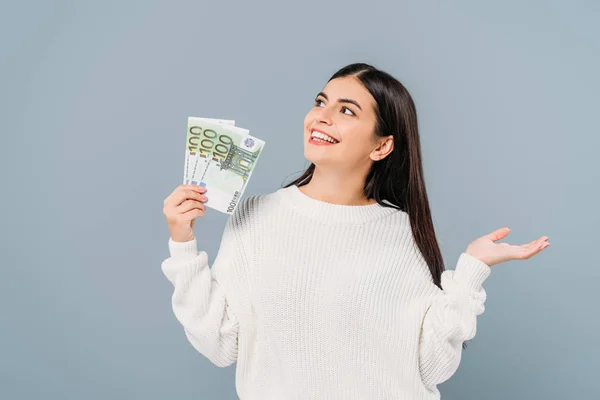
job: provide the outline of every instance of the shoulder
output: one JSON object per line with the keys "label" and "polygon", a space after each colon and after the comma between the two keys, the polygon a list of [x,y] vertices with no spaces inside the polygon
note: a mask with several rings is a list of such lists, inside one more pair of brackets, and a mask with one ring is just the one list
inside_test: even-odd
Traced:
{"label": "shoulder", "polygon": [[254,224],[260,219],[277,208],[280,202],[279,195],[279,191],[263,194],[257,194],[243,197],[239,202],[229,219],[230,223],[234,228],[241,229]]}
{"label": "shoulder", "polygon": [[277,202],[277,192],[272,192],[274,193],[258,194],[247,196],[241,199],[236,209],[232,215],[245,216],[254,216],[259,215],[269,208],[274,206]]}

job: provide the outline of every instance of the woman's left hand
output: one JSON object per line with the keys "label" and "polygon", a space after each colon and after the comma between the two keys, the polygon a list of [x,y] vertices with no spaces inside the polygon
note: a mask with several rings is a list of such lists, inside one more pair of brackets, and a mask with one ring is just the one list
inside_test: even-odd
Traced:
{"label": "woman's left hand", "polygon": [[502,228],[477,239],[470,243],[465,252],[485,263],[489,266],[512,260],[519,260],[528,259],[550,245],[547,241],[549,237],[545,236],[523,245],[511,245],[507,243],[493,243],[507,236],[510,231],[510,228]]}

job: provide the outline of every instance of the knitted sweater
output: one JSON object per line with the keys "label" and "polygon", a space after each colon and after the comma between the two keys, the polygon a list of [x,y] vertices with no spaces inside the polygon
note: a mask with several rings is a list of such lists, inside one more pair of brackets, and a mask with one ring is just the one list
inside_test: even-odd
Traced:
{"label": "knitted sweater", "polygon": [[214,263],[209,268],[207,252],[197,250],[196,239],[186,242],[168,241],[170,256],[162,262],[162,271],[174,287],[171,306],[192,346],[217,366],[223,367],[236,363],[236,391],[241,400],[335,399],[388,400],[441,399],[436,386],[451,377],[459,366],[463,341],[473,338],[476,332],[476,317],[483,312],[486,293],[482,285],[492,270],[487,264],[466,253],[461,254],[454,270],[445,270],[442,275],[442,290],[433,283],[430,272],[412,236],[408,213],[376,204],[353,206],[328,203],[310,197],[293,185],[271,193],[244,198],[227,221]]}

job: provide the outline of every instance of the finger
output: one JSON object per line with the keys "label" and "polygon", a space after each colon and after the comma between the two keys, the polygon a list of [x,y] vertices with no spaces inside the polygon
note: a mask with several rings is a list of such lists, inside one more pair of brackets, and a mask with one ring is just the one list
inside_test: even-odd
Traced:
{"label": "finger", "polygon": [[176,207],[175,208],[176,213],[181,214],[183,214],[190,210],[195,209],[199,209],[204,211],[206,210],[206,206],[202,203],[200,201],[190,200],[186,200],[180,205]]}
{"label": "finger", "polygon": [[182,202],[179,206],[174,207],[175,212],[178,213],[184,212],[195,207],[206,206],[203,203],[209,199],[203,198],[199,200],[191,199],[187,199]]}
{"label": "finger", "polygon": [[199,192],[191,189],[184,189],[182,188],[173,194],[173,196],[167,204],[173,207],[176,207],[182,204],[185,200],[189,199],[194,200],[201,201],[203,197]]}
{"label": "finger", "polygon": [[549,246],[551,244],[548,242],[548,238],[547,236],[543,236],[543,237],[539,239],[539,249],[542,250]]}
{"label": "finger", "polygon": [[183,190],[191,190],[202,194],[206,192],[207,188],[206,187],[193,184],[182,184],[178,186],[177,186],[175,190],[165,199],[165,203],[166,203],[170,200],[178,193]]}
{"label": "finger", "polygon": [[187,198],[180,204],[184,204],[187,201],[197,201],[204,202],[208,201],[208,197],[204,194],[199,194],[199,196],[195,196],[194,194],[194,198]]}
{"label": "finger", "polygon": [[185,184],[180,184],[172,191],[164,200],[163,205],[166,206],[172,203],[174,198],[177,197],[179,192],[186,190],[191,190],[199,193],[203,193],[206,192],[206,188],[197,185]]}
{"label": "finger", "polygon": [[187,220],[191,220],[190,221],[198,217],[202,217],[204,215],[205,211],[205,210],[196,209],[192,209],[182,214],[182,217]]}
{"label": "finger", "polygon": [[533,255],[537,250],[537,248],[535,247],[528,247],[527,245],[524,245],[520,246],[510,246],[509,257],[507,257],[511,260],[520,260],[527,259]]}
{"label": "finger", "polygon": [[543,236],[543,237],[537,239],[530,242],[526,244],[521,245],[520,247],[527,248],[538,248],[544,246],[547,242],[548,238],[547,236]]}
{"label": "finger", "polygon": [[536,241],[535,246],[541,250],[542,249],[546,247],[547,247],[548,241],[547,243],[548,237],[546,236],[544,236],[542,237]]}
{"label": "finger", "polygon": [[535,246],[535,240],[533,245],[513,246],[511,249],[511,259],[521,260],[528,259],[535,255],[541,251],[548,246],[544,245],[540,246]]}
{"label": "finger", "polygon": [[185,184],[187,185],[182,185],[185,189],[189,189],[202,193],[206,192],[206,187],[193,184]]}
{"label": "finger", "polygon": [[520,247],[528,249],[537,245],[535,244],[539,242],[539,238],[528,243],[521,245],[520,246]]}
{"label": "finger", "polygon": [[484,237],[488,238],[493,241],[496,241],[501,239],[505,237],[509,234],[510,230],[510,228],[506,227],[495,230]]}

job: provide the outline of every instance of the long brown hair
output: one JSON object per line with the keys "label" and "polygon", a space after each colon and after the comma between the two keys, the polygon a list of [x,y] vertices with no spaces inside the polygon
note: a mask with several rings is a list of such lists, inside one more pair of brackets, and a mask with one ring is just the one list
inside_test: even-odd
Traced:
{"label": "long brown hair", "polygon": [[[355,63],[343,67],[332,76],[329,81],[340,77],[353,76],[359,80],[375,99],[377,116],[375,134],[382,137],[394,135],[394,150],[382,160],[375,161],[367,176],[364,187],[364,193],[367,198],[373,198],[382,206],[399,209],[409,214],[414,240],[429,268],[433,282],[441,289],[441,274],[445,270],[443,258],[437,241],[431,214],[424,178],[416,109],[413,101],[408,91],[399,81],[389,74],[365,63]],[[312,163],[300,177],[283,187],[295,185],[300,186],[308,183],[312,178],[316,166]],[[463,342],[463,348],[467,347]]]}

